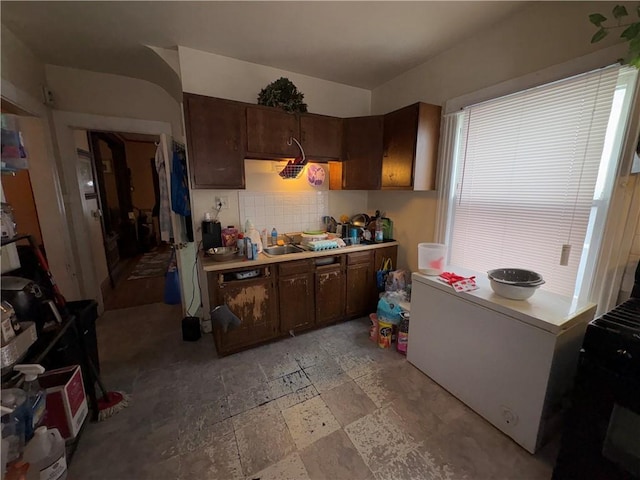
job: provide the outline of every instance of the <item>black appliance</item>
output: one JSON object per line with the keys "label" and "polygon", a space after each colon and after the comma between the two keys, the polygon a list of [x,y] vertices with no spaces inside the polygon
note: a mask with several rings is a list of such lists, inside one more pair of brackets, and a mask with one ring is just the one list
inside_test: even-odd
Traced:
{"label": "black appliance", "polygon": [[62,323],[62,319],[55,304],[51,299],[47,298],[38,284],[30,279],[14,276],[3,276],[0,280],[1,284],[2,300],[9,302],[15,310],[16,316],[19,321],[35,321],[38,334],[50,325]]}
{"label": "black appliance", "polygon": [[588,325],[581,350],[572,399],[572,405],[568,412],[559,452],[553,474],[553,480],[576,479],[623,480],[640,478],[640,263],[636,271],[634,288],[630,299],[594,320]]}
{"label": "black appliance", "polygon": [[211,248],[222,247],[221,225],[219,221],[208,221],[206,220],[202,222],[202,244],[205,251]]}

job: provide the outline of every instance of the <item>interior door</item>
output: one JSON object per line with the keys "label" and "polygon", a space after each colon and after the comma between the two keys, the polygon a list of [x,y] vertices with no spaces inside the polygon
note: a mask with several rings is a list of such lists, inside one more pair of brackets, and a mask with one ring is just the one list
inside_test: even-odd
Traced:
{"label": "interior door", "polygon": [[[192,298],[195,305],[200,305],[200,291],[194,291],[195,287],[193,282],[192,273],[196,256],[195,243],[188,241],[186,233],[185,219],[171,210],[171,221],[173,234],[172,247],[175,249],[180,282],[183,315],[187,315],[188,303]],[[166,167],[165,169],[166,175],[164,179],[160,178],[159,181],[166,181],[168,190],[171,193],[171,169],[173,158],[173,141],[170,135],[160,134],[160,144],[165,162]]]}

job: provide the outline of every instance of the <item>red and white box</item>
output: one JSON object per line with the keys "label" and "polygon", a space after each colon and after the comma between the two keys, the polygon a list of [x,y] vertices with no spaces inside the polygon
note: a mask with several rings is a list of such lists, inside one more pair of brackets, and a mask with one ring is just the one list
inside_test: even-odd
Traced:
{"label": "red and white box", "polygon": [[47,391],[45,425],[51,428],[57,428],[64,439],[72,439],[77,436],[88,413],[88,406],[80,366],[76,365],[49,371],[39,377],[38,380],[42,388]]}

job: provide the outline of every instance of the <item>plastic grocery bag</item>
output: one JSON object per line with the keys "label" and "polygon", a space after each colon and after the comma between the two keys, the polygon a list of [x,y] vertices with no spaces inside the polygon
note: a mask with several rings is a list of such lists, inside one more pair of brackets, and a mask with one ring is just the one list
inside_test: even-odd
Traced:
{"label": "plastic grocery bag", "polygon": [[377,315],[378,321],[386,322],[398,325],[402,319],[401,314],[402,310],[398,303],[405,297],[401,292],[387,292],[380,297],[377,307]]}
{"label": "plastic grocery bag", "polygon": [[376,279],[378,291],[381,292],[385,291],[385,287],[388,274],[392,271],[393,268],[391,258],[384,258],[380,268],[376,273]]}
{"label": "plastic grocery bag", "polygon": [[385,286],[384,290],[387,292],[401,292],[405,290],[408,282],[407,279],[409,273],[405,270],[401,270],[389,271],[386,277]]}

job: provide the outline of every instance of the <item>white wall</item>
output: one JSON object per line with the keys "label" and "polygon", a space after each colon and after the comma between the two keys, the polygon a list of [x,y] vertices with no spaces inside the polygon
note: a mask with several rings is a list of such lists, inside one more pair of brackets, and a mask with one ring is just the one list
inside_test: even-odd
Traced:
{"label": "white wall", "polygon": [[54,95],[55,109],[65,111],[135,119],[167,122],[171,124],[172,135],[178,139],[183,138],[181,108],[177,101],[159,86],[146,81],[127,77],[51,65],[46,65],[46,74],[47,82]]}
{"label": "white wall", "polygon": [[308,106],[309,112],[313,113],[344,117],[368,115],[370,111],[371,91],[311,77],[287,71],[234,59],[179,46],[178,50],[182,79],[183,91],[198,94],[251,103],[256,103],[260,90],[270,83],[283,76],[289,78],[304,95],[304,100]]}
{"label": "white wall", "polygon": [[[595,12],[609,13],[614,4],[610,2],[534,2],[493,27],[461,42],[457,45],[430,60],[378,87],[372,91],[372,113],[384,113],[418,101],[442,105],[449,99],[559,64],[619,43],[618,35],[612,34],[599,44],[591,45],[590,39],[597,29],[588,21],[588,15]],[[613,63],[626,53],[626,46],[620,45],[619,49],[614,49],[602,65]],[[626,2],[631,13],[637,7],[633,2]],[[585,70],[576,65],[575,74]],[[588,65],[582,68],[597,68]]]}
{"label": "white wall", "polygon": [[0,58],[1,64],[1,71],[2,77],[21,89],[27,94],[38,100],[42,98],[42,87],[45,83],[45,70],[44,65],[12,32],[3,25],[0,27],[1,35],[1,45],[2,49]]}

